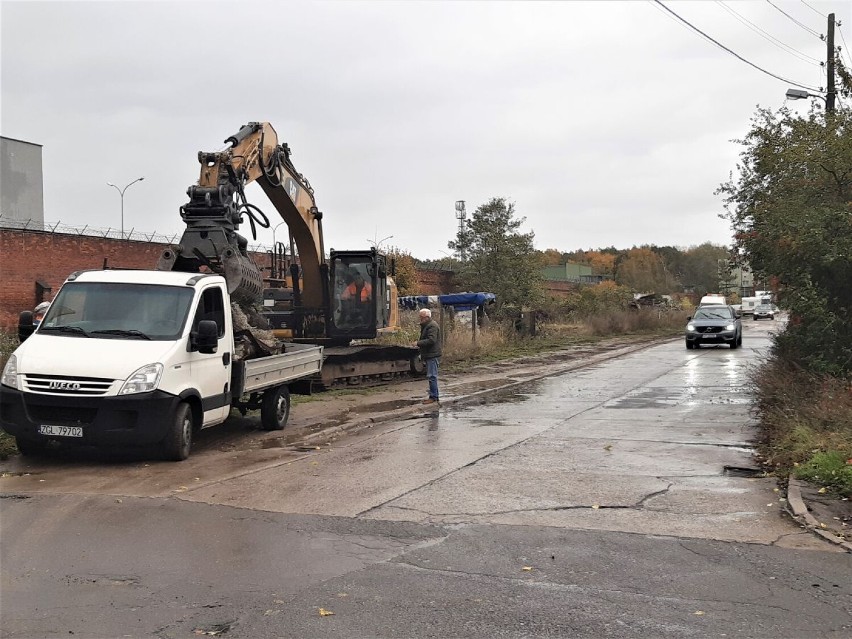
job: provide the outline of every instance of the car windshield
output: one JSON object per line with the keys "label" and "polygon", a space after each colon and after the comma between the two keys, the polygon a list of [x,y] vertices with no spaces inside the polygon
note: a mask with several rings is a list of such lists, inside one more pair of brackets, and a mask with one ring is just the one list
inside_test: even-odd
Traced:
{"label": "car windshield", "polygon": [[190,287],[120,283],[86,282],[68,282],[61,289],[38,328],[39,333],[60,335],[64,337],[74,337],[131,340],[175,340],[182,334],[194,292]]}
{"label": "car windshield", "polygon": [[707,319],[732,319],[731,311],[726,308],[710,308],[704,307],[697,310],[693,318],[694,320]]}

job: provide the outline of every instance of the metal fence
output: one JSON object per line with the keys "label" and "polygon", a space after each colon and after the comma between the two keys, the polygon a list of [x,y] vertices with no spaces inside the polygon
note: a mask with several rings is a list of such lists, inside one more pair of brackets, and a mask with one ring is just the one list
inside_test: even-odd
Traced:
{"label": "metal fence", "polygon": [[[180,239],[182,233],[167,235],[155,232],[146,232],[133,229],[123,231],[119,229],[94,227],[87,225],[81,227],[72,225],[62,224],[61,221],[56,223],[42,223],[31,219],[27,220],[21,220],[5,217],[0,213],[0,229],[41,232],[45,233],[96,237],[110,239],[151,243],[174,244]],[[247,250],[251,252],[265,253],[272,250],[272,246],[259,243],[249,243]]]}

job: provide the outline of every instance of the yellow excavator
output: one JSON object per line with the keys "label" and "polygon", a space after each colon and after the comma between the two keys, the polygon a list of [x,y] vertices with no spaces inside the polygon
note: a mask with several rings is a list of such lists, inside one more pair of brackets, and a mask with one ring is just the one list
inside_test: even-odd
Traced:
{"label": "yellow excavator", "polygon": [[[179,243],[164,250],[156,267],[160,270],[196,272],[208,269],[225,277],[232,299],[237,300],[252,326],[260,330],[269,329],[280,339],[324,345],[325,360],[318,385],[323,387],[372,383],[423,371],[414,348],[359,343],[398,328],[399,319],[396,287],[392,279],[393,263],[375,249],[330,251],[326,259],[322,228],[323,215],[316,206],[314,191],[307,179],[294,168],[288,144],[280,144],[275,130],[268,122],[250,122],[224,141],[230,146],[221,152],[199,152],[200,180],[186,191],[190,201],[179,210],[186,227]],[[266,279],[247,251],[248,241],[237,232],[246,215],[256,238],[256,225],[267,229],[271,224],[261,209],[247,201],[244,187],[256,181],[290,230],[291,257],[288,272],[275,267]]]}

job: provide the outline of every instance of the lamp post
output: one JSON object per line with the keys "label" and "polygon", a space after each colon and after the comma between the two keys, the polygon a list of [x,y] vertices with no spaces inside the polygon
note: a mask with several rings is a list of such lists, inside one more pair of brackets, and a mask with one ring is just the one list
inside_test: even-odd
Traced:
{"label": "lamp post", "polygon": [[388,240],[393,239],[393,235],[384,238],[378,241],[374,240],[367,239],[367,242],[371,242],[376,250],[379,250],[382,243]]}
{"label": "lamp post", "polygon": [[127,184],[124,188],[120,188],[116,185],[110,182],[106,184],[116,189],[119,193],[121,198],[121,236],[124,240],[124,194],[127,189],[133,184],[140,181],[144,180],[144,176],[143,176]]}
{"label": "lamp post", "polygon": [[[793,100],[797,100],[811,98],[818,98],[824,101],[828,107],[828,102],[827,98],[818,94],[814,94],[804,90],[791,88],[786,91],[785,96],[788,99]],[[833,109],[826,109],[829,111],[833,111]]]}
{"label": "lamp post", "polygon": [[281,225],[286,224],[286,221],[283,221],[279,223],[272,229],[273,243],[273,250],[275,249],[276,243],[276,235],[277,227],[278,229]]}

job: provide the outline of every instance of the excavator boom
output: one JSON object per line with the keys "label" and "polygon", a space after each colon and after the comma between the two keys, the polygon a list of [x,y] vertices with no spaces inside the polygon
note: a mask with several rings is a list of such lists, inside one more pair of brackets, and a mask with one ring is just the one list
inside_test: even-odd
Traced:
{"label": "excavator boom", "polygon": [[[272,329],[275,337],[332,345],[347,345],[358,339],[370,339],[398,324],[396,288],[391,277],[392,265],[376,250],[330,251],[326,259],[322,228],[322,213],[318,210],[310,182],[293,167],[289,146],[280,142],[274,129],[268,122],[250,122],[225,139],[226,150],[198,153],[201,168],[198,182],[187,189],[189,200],[179,211],[187,227],[179,243],[163,250],[157,269],[196,272],[205,267],[226,277],[230,294],[246,314],[250,329]],[[255,181],[259,185],[289,229],[291,241],[298,253],[298,263],[291,263],[289,282],[274,268],[269,281],[276,286],[265,288],[263,275],[247,252],[248,241],[236,231],[247,216],[254,234],[256,225],[267,228],[271,225],[264,212],[246,200],[245,186]],[[368,347],[340,352],[333,363],[331,351],[326,350],[328,366],[322,384],[327,386],[344,377],[349,381],[395,374],[416,356],[416,351],[398,346],[394,352]]]}

